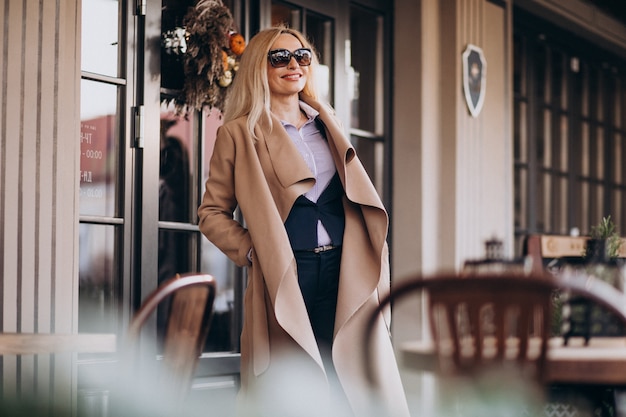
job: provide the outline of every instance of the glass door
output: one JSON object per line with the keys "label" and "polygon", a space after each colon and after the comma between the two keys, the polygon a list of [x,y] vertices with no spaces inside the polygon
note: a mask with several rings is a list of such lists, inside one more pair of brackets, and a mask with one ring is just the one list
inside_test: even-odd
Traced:
{"label": "glass door", "polygon": [[[133,170],[135,152],[130,127],[131,110],[134,105],[136,84],[134,51],[130,42],[137,29],[134,11],[126,0],[82,0],[81,64],[80,154],[79,219],[79,285],[78,326],[79,332],[121,334],[130,313],[130,288],[133,247],[132,230],[134,219],[132,208]],[[113,357],[79,357],[78,368],[79,393],[78,404],[80,413],[99,416],[108,406],[110,384],[98,379],[103,384],[97,384],[85,375],[106,375]]]}
{"label": "glass door", "polygon": [[350,100],[350,130],[351,140],[383,201],[389,206],[389,190],[385,185],[389,180],[390,158],[388,134],[389,128],[389,91],[388,84],[390,75],[384,62],[389,62],[389,42],[388,27],[385,23],[387,14],[385,10],[375,10],[354,4],[350,8],[350,33],[349,48],[350,66],[348,70],[348,87],[346,92]]}
{"label": "glass door", "polygon": [[[198,368],[191,400],[211,408],[222,407],[226,416],[233,405],[239,382],[239,337],[242,325],[243,295],[246,284],[245,269],[238,268],[200,233],[196,211],[202,197],[217,129],[222,122],[220,111],[205,109],[181,114],[175,107],[184,82],[183,59],[186,38],[185,15],[198,3],[194,0],[82,0],[82,37],[80,211],[80,293],[78,322],[80,331],[123,334],[136,308],[158,284],[178,273],[201,272],[214,275],[218,283],[218,294],[211,328]],[[262,1],[222,0],[233,16],[235,25],[247,39],[259,28],[273,24],[284,23],[305,33],[316,47],[322,65],[318,82],[324,97],[347,122],[351,116],[350,107],[354,108],[351,136],[373,178],[380,178],[380,146],[386,125],[380,117],[381,81],[381,18],[365,9],[341,7],[334,1]],[[83,384],[82,407],[94,416],[94,409],[106,409],[107,389]],[[364,46],[350,51],[348,38],[352,36],[366,37],[365,45],[377,45],[375,63],[366,60],[372,48]],[[336,91],[335,84],[344,84],[350,59],[360,86]],[[158,335],[162,327],[164,312],[160,312],[150,325],[155,331],[146,345],[158,346]],[[108,358],[86,358],[81,367],[106,366]],[[348,24],[357,25],[348,32]],[[159,354],[158,349],[145,354]],[[378,28],[369,34],[368,27]]]}

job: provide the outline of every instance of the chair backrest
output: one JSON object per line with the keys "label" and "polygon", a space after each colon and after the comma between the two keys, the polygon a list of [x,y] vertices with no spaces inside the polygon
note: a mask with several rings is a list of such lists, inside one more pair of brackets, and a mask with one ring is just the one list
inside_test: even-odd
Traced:
{"label": "chair backrest", "polygon": [[440,277],[428,287],[428,294],[431,330],[438,353],[441,370],[445,372],[458,373],[473,373],[495,364],[499,366],[505,362],[511,362],[520,368],[529,369],[537,379],[542,380],[550,330],[552,305],[551,300],[555,286],[544,277],[536,278],[524,276],[472,276],[459,279],[455,277]]}
{"label": "chair backrest", "polygon": [[169,304],[169,311],[167,317],[166,331],[163,342],[163,356],[156,379],[153,383],[158,381],[159,391],[150,393],[153,397],[157,395],[165,395],[171,407],[179,407],[184,401],[191,387],[194,371],[209,331],[216,291],[216,283],[214,278],[207,274],[186,274],[178,275],[162,284],[152,293],[146,299],[131,321],[128,333],[127,341],[129,352],[136,352],[142,328],[149,318],[154,315],[160,304],[167,300]]}
{"label": "chair backrest", "polygon": [[[552,314],[552,294],[557,287],[553,277],[542,275],[508,275],[491,273],[486,275],[441,275],[433,277],[416,276],[393,289],[380,305],[377,311],[382,311],[386,305],[407,297],[425,292],[428,305],[427,311],[440,373],[449,374],[473,374],[510,364],[539,381],[543,379]],[[371,319],[367,334],[371,331],[372,323],[377,320],[375,313]]]}

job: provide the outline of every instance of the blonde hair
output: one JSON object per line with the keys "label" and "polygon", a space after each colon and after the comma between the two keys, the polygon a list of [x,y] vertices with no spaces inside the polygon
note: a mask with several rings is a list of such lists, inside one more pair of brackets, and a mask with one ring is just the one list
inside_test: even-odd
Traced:
{"label": "blonde hair", "polygon": [[224,116],[224,122],[236,119],[243,116],[247,116],[247,126],[252,137],[256,138],[254,128],[261,119],[266,119],[271,128],[270,90],[268,79],[268,61],[267,54],[278,37],[283,34],[289,34],[297,38],[304,48],[310,48],[313,52],[313,60],[308,72],[307,80],[302,93],[314,99],[318,96],[314,81],[315,77],[315,69],[318,64],[317,56],[311,44],[301,32],[284,26],[279,26],[266,29],[261,31],[251,38],[243,53],[235,79],[228,94],[225,105]]}

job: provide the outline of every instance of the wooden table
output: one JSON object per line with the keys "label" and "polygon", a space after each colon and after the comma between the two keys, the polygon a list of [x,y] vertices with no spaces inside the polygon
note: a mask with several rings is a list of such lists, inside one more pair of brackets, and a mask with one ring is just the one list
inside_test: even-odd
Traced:
{"label": "wooden table", "polygon": [[[585,346],[582,339],[572,337],[566,347],[562,338],[554,338],[550,340],[548,351],[546,377],[548,383],[564,384],[606,385],[613,386],[626,385],[626,338],[618,337],[597,337],[590,340],[589,345]],[[401,362],[406,367],[418,370],[434,372],[437,368],[437,360],[432,342],[417,341],[405,342],[400,346]]]}
{"label": "wooden table", "polygon": [[117,346],[116,334],[95,334],[83,333],[73,334],[51,333],[0,333],[0,355],[31,355],[68,352],[87,353],[109,353],[116,352]]}

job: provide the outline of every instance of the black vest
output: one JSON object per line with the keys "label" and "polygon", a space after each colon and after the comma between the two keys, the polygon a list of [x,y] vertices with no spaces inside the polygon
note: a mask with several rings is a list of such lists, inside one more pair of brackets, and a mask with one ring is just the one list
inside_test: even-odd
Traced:
{"label": "black vest", "polygon": [[339,176],[335,174],[320,196],[316,204],[301,194],[295,202],[285,223],[285,227],[293,250],[304,250],[318,247],[317,225],[319,220],[328,232],[333,245],[342,245],[345,222],[342,199],[344,192]]}

